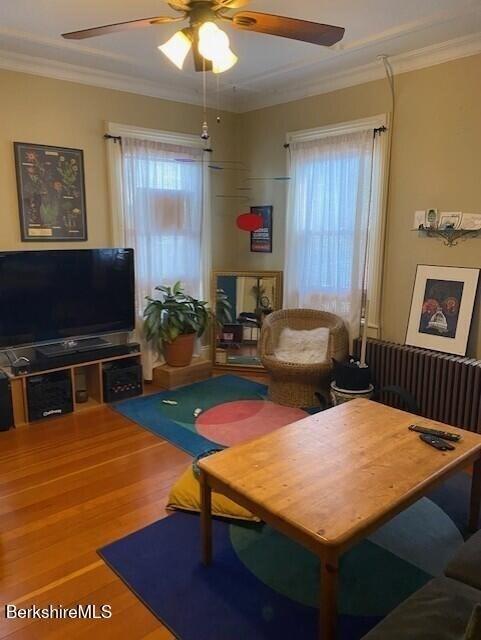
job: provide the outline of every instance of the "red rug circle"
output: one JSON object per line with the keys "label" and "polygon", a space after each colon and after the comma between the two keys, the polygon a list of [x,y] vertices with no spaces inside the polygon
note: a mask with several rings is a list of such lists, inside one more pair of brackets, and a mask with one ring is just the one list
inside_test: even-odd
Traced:
{"label": "red rug circle", "polygon": [[215,442],[229,446],[241,443],[261,436],[281,427],[306,417],[307,413],[300,409],[282,406],[269,401],[257,400],[241,400],[221,404],[211,408],[200,414],[196,421],[196,428],[199,434]]}

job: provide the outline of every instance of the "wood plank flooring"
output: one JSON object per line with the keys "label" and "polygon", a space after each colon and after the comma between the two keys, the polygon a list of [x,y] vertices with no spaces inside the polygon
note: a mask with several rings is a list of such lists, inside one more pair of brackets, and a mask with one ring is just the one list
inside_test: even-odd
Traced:
{"label": "wood plank flooring", "polygon": [[[189,456],[106,407],[100,407],[81,414],[52,419],[0,434],[0,638],[11,640],[139,640],[170,640],[174,638],[98,556],[95,550],[167,515],[165,507],[169,489],[191,460]],[[111,604],[113,614],[111,620],[5,620],[3,607],[6,603],[27,606],[90,604]],[[266,374],[249,372],[248,378],[266,383]]]}
{"label": "wood plank flooring", "polygon": [[[0,434],[0,593],[1,597],[0,638],[19,640],[98,638],[165,640],[173,637],[97,555],[96,549],[165,516],[165,505],[169,489],[191,460],[189,456],[106,407],[101,407],[79,415],[57,418]],[[20,606],[57,604],[111,604],[113,616],[108,620],[6,620],[3,607],[7,602]]]}

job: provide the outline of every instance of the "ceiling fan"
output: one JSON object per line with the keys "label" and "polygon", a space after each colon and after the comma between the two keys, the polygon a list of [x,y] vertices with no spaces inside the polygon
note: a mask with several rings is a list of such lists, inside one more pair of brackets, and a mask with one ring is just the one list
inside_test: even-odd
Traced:
{"label": "ceiling fan", "polygon": [[62,34],[66,39],[82,39],[149,26],[189,20],[189,26],[179,31],[158,48],[181,70],[187,55],[192,47],[196,71],[212,71],[217,74],[226,71],[237,62],[237,56],[231,51],[227,34],[216,25],[219,20],[229,21],[232,26],[239,29],[268,34],[324,46],[331,46],[342,39],[345,28],[271,14],[249,11],[238,11],[232,15],[231,10],[241,8],[247,4],[249,0],[166,0],[169,6],[183,15],[177,16],[160,16],[106,25]]}

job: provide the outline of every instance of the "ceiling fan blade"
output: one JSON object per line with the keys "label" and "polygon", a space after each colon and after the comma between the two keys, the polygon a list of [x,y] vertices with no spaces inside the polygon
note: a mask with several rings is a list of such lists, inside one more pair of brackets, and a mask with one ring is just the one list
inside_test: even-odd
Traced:
{"label": "ceiling fan blade", "polygon": [[133,29],[146,27],[151,25],[167,23],[179,21],[185,19],[185,15],[181,17],[173,17],[161,16],[136,20],[118,23],[66,33],[61,35],[66,39],[75,39],[79,40],[118,32]]}
{"label": "ceiling fan blade", "polygon": [[345,28],[329,25],[264,13],[246,11],[236,13],[232,18],[233,25],[238,28],[297,40],[319,45],[331,46],[341,40],[345,32]]}

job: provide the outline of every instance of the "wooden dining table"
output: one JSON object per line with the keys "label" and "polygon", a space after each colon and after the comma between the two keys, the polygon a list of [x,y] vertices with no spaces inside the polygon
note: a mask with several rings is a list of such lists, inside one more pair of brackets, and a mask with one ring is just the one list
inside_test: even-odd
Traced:
{"label": "wooden dining table", "polygon": [[[201,530],[203,562],[208,566],[212,561],[211,491],[222,493],[249,510],[271,526],[304,546],[320,558],[320,616],[319,639],[332,640],[336,638],[338,580],[339,560],[343,553],[453,474],[467,468],[472,474],[469,523],[470,530],[478,529],[481,503],[481,435],[454,428],[365,399],[358,399],[310,416],[256,439],[199,460],[201,491]],[[412,423],[461,434],[461,439],[452,451],[440,451],[424,443],[416,433],[407,429]]]}

